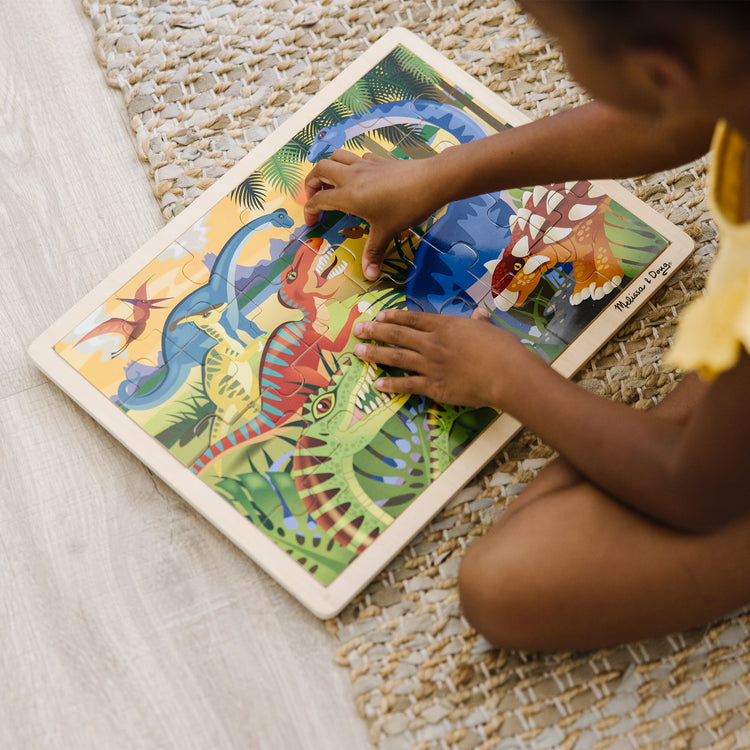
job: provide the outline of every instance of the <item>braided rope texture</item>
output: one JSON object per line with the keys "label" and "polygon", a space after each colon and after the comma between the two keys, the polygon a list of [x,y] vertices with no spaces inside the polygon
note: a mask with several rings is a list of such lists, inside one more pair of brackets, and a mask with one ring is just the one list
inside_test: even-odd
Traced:
{"label": "braided rope texture", "polygon": [[[451,503],[328,628],[340,643],[336,661],[350,672],[357,711],[367,721],[373,743],[386,750],[560,748],[568,750],[722,748],[750,748],[750,612],[741,612],[701,629],[643,643],[583,654],[538,655],[494,650],[466,624],[459,610],[455,576],[465,547],[490,527],[554,453],[533,434],[521,432]],[[384,33],[397,24],[410,29],[516,107],[535,119],[584,102],[586,96],[569,80],[559,51],[510,0],[496,0],[488,6],[478,0],[154,0],[81,0],[95,28],[96,54],[110,85],[121,90],[139,156],[147,167],[165,220],[177,214]],[[671,390],[679,377],[660,364],[682,306],[700,293],[715,250],[716,231],[705,206],[706,159],[687,167],[626,182],[630,190],[679,226],[696,241],[696,252],[670,282],[575,377],[582,387],[638,408],[647,408]]]}

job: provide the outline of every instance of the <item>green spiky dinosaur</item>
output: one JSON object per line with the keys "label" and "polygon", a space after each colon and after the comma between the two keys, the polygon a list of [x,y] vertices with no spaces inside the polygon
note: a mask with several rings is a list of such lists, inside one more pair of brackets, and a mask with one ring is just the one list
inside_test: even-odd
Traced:
{"label": "green spiky dinosaur", "polygon": [[330,531],[339,543],[359,550],[367,546],[394,518],[372,500],[360,487],[354,470],[353,457],[364,448],[408,397],[403,394],[389,396],[376,390],[373,385],[378,373],[376,368],[349,355],[340,360],[341,366],[328,387],[306,405],[301,417],[309,423],[298,439],[293,459],[292,475],[301,499],[311,516],[322,528]]}
{"label": "green spiky dinosaur", "polygon": [[[277,443],[260,444],[248,450],[245,459],[252,471],[219,480],[215,488],[244,516],[326,585],[334,580],[357,554],[367,547],[450,463],[476,435],[496,416],[496,412],[440,405],[421,396],[386,397],[371,385],[377,374],[373,367],[347,354],[338,361],[328,386],[311,399],[301,415],[304,422]],[[284,445],[293,448],[290,460]]]}
{"label": "green spiky dinosaur", "polygon": [[[464,408],[431,403],[420,411],[413,406],[401,413],[409,398],[406,394],[386,395],[372,385],[380,371],[350,355],[340,360],[340,367],[327,388],[310,401],[301,415],[308,423],[298,438],[292,462],[292,474],[301,500],[315,522],[334,536],[337,542],[361,552],[389,525],[404,505],[438,476],[451,462],[458,446],[462,446],[466,440],[456,440],[453,429],[457,419],[468,411]],[[383,467],[389,465],[399,470],[397,475],[384,476]],[[394,495],[394,487],[402,487],[409,492]],[[375,491],[379,500],[372,499]]]}

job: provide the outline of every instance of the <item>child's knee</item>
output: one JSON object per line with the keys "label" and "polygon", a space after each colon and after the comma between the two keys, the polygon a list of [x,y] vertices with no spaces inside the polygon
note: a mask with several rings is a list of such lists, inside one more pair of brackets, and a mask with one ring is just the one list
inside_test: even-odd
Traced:
{"label": "child's knee", "polygon": [[497,647],[524,648],[525,634],[525,623],[534,605],[531,592],[539,589],[529,578],[533,573],[519,548],[509,540],[509,544],[495,545],[485,538],[477,541],[467,550],[459,570],[458,587],[462,610],[467,621],[482,635]]}

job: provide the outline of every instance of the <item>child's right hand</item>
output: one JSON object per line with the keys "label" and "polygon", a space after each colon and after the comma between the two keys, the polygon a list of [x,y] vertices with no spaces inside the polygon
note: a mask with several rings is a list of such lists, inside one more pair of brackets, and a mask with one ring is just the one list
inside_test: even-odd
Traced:
{"label": "child's right hand", "polygon": [[305,220],[308,225],[315,224],[321,211],[336,210],[355,215],[366,220],[370,226],[368,238],[364,250],[362,265],[365,278],[376,280],[381,269],[386,249],[393,238],[402,231],[423,221],[442,204],[436,194],[435,181],[429,179],[429,159],[413,161],[390,160],[368,153],[361,157],[345,150],[338,150],[329,158],[318,162],[306,178],[306,191]]}

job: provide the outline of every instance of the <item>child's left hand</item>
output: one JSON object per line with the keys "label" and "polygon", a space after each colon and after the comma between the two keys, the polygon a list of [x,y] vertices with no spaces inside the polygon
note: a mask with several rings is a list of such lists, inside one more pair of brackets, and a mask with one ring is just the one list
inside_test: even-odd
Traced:
{"label": "child's left hand", "polygon": [[544,363],[512,335],[482,320],[404,310],[385,310],[379,312],[375,321],[366,321],[355,324],[353,331],[360,338],[373,340],[382,344],[360,343],[355,348],[354,353],[363,360],[404,369],[415,373],[401,377],[381,377],[375,383],[380,391],[423,394],[439,402],[478,407],[487,406],[502,410],[529,368]]}

